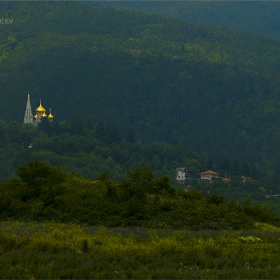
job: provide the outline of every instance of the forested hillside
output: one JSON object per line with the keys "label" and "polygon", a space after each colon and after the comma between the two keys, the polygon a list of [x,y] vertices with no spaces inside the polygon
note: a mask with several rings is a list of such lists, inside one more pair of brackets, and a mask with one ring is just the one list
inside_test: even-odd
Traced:
{"label": "forested hillside", "polygon": [[93,1],[88,4],[97,7],[108,7],[116,9],[126,9],[142,11],[150,13],[156,13],[197,23],[207,24],[221,26],[231,27],[256,33],[280,39],[280,27],[279,23],[280,3],[277,1],[120,1],[122,2],[116,1]]}
{"label": "forested hillside", "polygon": [[16,177],[10,179],[8,183],[4,184],[0,182],[0,216],[1,220],[9,218],[14,219],[38,221],[57,221],[71,223],[80,223],[97,226],[120,227],[130,227],[188,229],[254,229],[257,222],[264,222],[278,226],[280,222],[280,217],[267,208],[256,204],[254,206],[248,199],[242,206],[233,201],[226,202],[223,197],[214,193],[203,196],[200,191],[185,192],[182,188],[176,190],[170,183],[168,176],[154,178],[153,171],[146,166],[128,170],[121,182],[114,181],[109,173],[101,173],[97,180],[88,180],[77,174],[68,174],[59,167],[54,167],[39,161],[29,161],[28,163],[19,167],[16,172]]}
{"label": "forested hillside", "polygon": [[280,88],[279,87],[280,47],[278,41],[264,37],[222,27],[210,27],[154,15],[132,12],[90,8],[86,5],[74,3],[23,3],[9,2],[1,4],[2,18],[14,18],[13,24],[1,26],[0,85],[1,99],[6,101],[0,103],[0,118],[7,122],[15,120],[22,123],[27,92],[30,91],[33,110],[37,107],[41,96],[45,108],[52,107],[54,116],[58,121],[71,120],[76,115],[87,123],[92,122],[114,120],[118,123],[122,135],[126,135],[131,126],[135,130],[136,140],[141,143],[151,143],[155,141],[181,142],[187,150],[199,150],[216,159],[225,155],[255,164],[263,168],[279,171],[279,130],[280,113],[278,109]]}
{"label": "forested hillside", "polygon": [[[162,184],[167,179],[177,189],[183,186],[186,191],[198,191],[205,195],[213,194],[215,193],[224,196],[227,201],[233,199],[240,204],[244,204],[248,198],[252,199],[252,204],[256,202],[269,207],[280,215],[279,199],[280,189],[280,177],[278,172],[274,170],[269,162],[263,160],[263,166],[256,164],[250,164],[246,161],[242,162],[228,156],[221,157],[214,161],[208,154],[186,149],[180,142],[170,144],[165,141],[146,144],[136,142],[135,130],[131,127],[126,135],[122,135],[116,122],[112,121],[105,122],[101,121],[95,124],[86,122],[77,116],[69,122],[62,122],[43,120],[39,126],[25,125],[15,122],[8,124],[2,121],[0,125],[0,157],[1,163],[0,176],[1,182],[8,183],[16,174],[16,170],[22,165],[34,160],[54,165],[59,165],[68,174],[77,174],[91,180],[99,178],[101,173],[105,173],[107,177],[116,182],[121,182],[128,170],[147,167],[156,179],[163,177]],[[186,181],[182,186],[176,182],[176,168],[184,166],[193,174],[194,179]],[[216,179],[211,183],[200,180],[200,173],[209,169],[214,170],[219,173],[220,178]],[[223,177],[229,180],[223,181]]]}

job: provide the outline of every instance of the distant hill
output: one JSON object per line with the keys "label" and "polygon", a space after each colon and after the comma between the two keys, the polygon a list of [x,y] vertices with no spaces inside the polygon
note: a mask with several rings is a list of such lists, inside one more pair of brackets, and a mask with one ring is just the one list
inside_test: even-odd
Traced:
{"label": "distant hill", "polygon": [[156,13],[178,18],[192,22],[220,26],[232,27],[235,28],[249,31],[280,39],[280,24],[279,20],[280,8],[280,3],[277,1],[119,1],[108,1],[94,1],[88,3],[96,7],[108,7],[116,9],[126,9],[142,11],[150,13]]}
{"label": "distant hill", "polygon": [[52,107],[55,118],[59,120],[69,120],[75,114],[87,121],[116,120],[124,135],[129,127],[133,126],[136,132],[137,140],[143,143],[155,141],[181,141],[187,148],[206,152],[212,157],[227,155],[243,160],[256,162],[265,159],[280,167],[278,153],[280,149],[279,75],[280,61],[280,47],[278,41],[257,35],[224,27],[210,27],[156,15],[149,15],[141,12],[115,11],[111,9],[95,9],[83,4],[73,3],[42,2],[34,3],[3,2],[1,9],[3,18],[14,18],[13,24],[0,26],[0,92],[1,96],[0,111],[0,118],[6,121],[23,121],[27,92],[30,91],[33,110],[39,105],[39,98],[42,97],[42,104],[47,108]]}

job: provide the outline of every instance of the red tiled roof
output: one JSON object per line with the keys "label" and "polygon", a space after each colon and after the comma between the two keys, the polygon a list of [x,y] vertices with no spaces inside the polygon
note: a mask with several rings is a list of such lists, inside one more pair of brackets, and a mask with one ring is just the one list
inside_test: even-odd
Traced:
{"label": "red tiled roof", "polygon": [[208,170],[199,174],[203,175],[218,175],[218,173],[211,170]]}

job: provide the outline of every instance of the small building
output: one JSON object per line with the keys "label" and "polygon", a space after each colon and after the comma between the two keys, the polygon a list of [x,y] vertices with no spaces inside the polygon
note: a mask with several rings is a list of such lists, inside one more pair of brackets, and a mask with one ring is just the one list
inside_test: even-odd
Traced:
{"label": "small building", "polygon": [[186,180],[190,180],[195,178],[195,177],[187,168],[183,167],[180,167],[176,169],[176,179],[177,183],[182,184],[184,184]]}
{"label": "small building", "polygon": [[184,191],[188,192],[189,191],[193,188],[192,187],[191,185],[186,185],[188,186],[184,186]]}
{"label": "small building", "polygon": [[218,173],[211,170],[207,170],[207,171],[200,173],[201,179],[203,181],[208,182],[212,182],[213,178],[219,178],[219,174]]}
{"label": "small building", "polygon": [[240,180],[243,182],[247,182],[245,181],[252,178],[250,177],[246,177],[242,175],[240,178]]}
{"label": "small building", "polygon": [[229,183],[230,181],[231,180],[227,178],[223,178],[222,181],[225,183]]}

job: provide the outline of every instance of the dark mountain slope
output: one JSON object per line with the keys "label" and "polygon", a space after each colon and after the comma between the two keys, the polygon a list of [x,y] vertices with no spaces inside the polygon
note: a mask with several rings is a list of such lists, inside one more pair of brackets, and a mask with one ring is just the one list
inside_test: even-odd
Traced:
{"label": "dark mountain slope", "polygon": [[280,7],[280,3],[277,1],[120,1],[122,2],[114,1],[94,1],[87,4],[97,7],[108,7],[116,9],[126,9],[142,11],[150,13],[156,13],[178,18],[192,22],[206,24],[231,27],[256,33],[280,39],[280,25],[279,21]]}
{"label": "dark mountain slope", "polygon": [[1,26],[1,51],[0,86],[1,98],[6,102],[0,104],[0,118],[6,121],[22,121],[26,102],[26,94],[30,90],[33,110],[37,107],[39,98],[43,97],[43,107],[52,107],[55,118],[61,120],[70,119],[75,113],[85,120],[116,120],[124,133],[131,124],[135,128],[139,140],[143,142],[180,139],[190,149],[197,149],[208,152],[211,156],[230,155],[245,160],[255,161],[265,157],[278,163],[279,133],[278,125],[280,117],[277,107],[279,103],[279,60],[280,48],[278,41],[223,27],[217,28],[203,26],[157,16],[151,16],[141,13],[96,9],[73,3],[3,3],[3,17],[15,18],[11,26]]}

